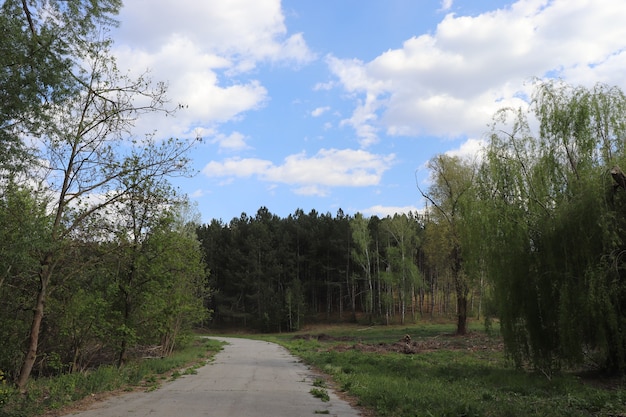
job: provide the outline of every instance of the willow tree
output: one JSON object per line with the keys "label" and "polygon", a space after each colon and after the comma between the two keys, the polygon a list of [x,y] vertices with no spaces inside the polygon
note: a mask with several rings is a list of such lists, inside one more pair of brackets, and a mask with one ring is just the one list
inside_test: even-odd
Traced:
{"label": "willow tree", "polygon": [[625,370],[626,365],[626,266],[623,253],[626,248],[626,193],[609,175],[613,167],[626,164],[624,141],[626,134],[626,97],[619,89],[602,85],[593,88],[575,87],[554,81],[538,84],[528,111],[505,109],[497,114],[486,159],[481,174],[483,213],[486,218],[485,237],[489,254],[487,258],[507,350],[520,366],[528,360],[547,374],[565,364],[582,362],[590,357],[610,370]]}
{"label": "willow tree", "polygon": [[[464,267],[463,253],[464,249],[463,241],[465,237],[464,230],[467,226],[473,200],[475,173],[476,169],[474,164],[457,157],[445,155],[437,155],[428,164],[431,174],[432,183],[427,192],[421,194],[432,204],[429,212],[430,223],[427,227],[435,228],[441,232],[435,234],[431,233],[427,234],[432,239],[439,239],[439,244],[431,241],[426,245],[439,247],[440,255],[448,263],[456,294],[457,314],[457,334],[462,335],[467,334],[468,297],[470,286],[469,276]],[[439,237],[446,237],[442,241]]]}
{"label": "willow tree", "polygon": [[[27,132],[36,139],[39,151],[36,158],[43,163],[33,175],[40,185],[38,196],[45,205],[52,208],[52,220],[49,237],[52,249],[43,254],[39,260],[40,266],[33,290],[36,296],[28,342],[17,385],[23,387],[27,381],[37,357],[39,336],[47,297],[54,284],[55,269],[63,259],[65,245],[81,234],[81,230],[107,215],[108,209],[149,179],[184,173],[187,165],[186,154],[192,143],[175,139],[160,141],[150,134],[141,139],[131,135],[134,121],[143,113],[152,112],[168,113],[164,83],[152,83],[147,77],[131,78],[119,72],[109,49],[111,40],[102,37],[104,21],[95,15],[90,26],[84,29],[67,19],[79,12],[92,13],[95,8],[101,13],[112,11],[97,9],[98,2],[70,1],[60,7],[42,9],[39,19],[26,13],[35,31],[47,31],[46,27],[36,26],[54,10],[58,20],[72,37],[65,40],[66,52],[72,65],[64,67],[65,76],[76,81],[67,94],[53,95],[40,111],[45,114],[46,122]],[[119,180],[142,172],[142,182],[123,183]],[[64,31],[54,26],[51,30]]]}

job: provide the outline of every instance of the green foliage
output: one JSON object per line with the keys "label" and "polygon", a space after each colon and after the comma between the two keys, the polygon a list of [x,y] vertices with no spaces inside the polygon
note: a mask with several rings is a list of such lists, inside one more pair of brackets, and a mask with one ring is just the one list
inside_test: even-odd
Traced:
{"label": "green foliage", "polygon": [[82,82],[81,77],[71,73],[70,69],[82,59],[83,55],[79,50],[91,33],[99,27],[115,24],[112,16],[116,14],[121,6],[121,0],[105,0],[86,2],[75,0],[63,2],[5,0],[0,6],[0,31],[3,36],[0,45],[0,147],[0,175],[22,173],[34,159],[35,150],[26,146],[22,140],[24,131],[36,137],[43,126],[52,120],[46,111],[49,105],[63,100],[76,92]]}
{"label": "green foliage", "polygon": [[432,184],[427,193],[421,193],[432,206],[427,213],[430,220],[427,224],[425,251],[432,263],[439,268],[449,271],[456,294],[457,333],[461,335],[466,333],[468,310],[468,297],[472,280],[476,275],[476,265],[482,263],[471,253],[476,253],[475,247],[476,243],[472,235],[476,219],[474,214],[475,210],[475,183],[476,163],[445,155],[438,155],[430,161],[428,166],[431,171]]}
{"label": "green foliage", "polygon": [[0,369],[0,409],[5,408],[6,404],[10,402],[14,396],[18,395],[18,390],[8,384],[4,376],[4,374]]}
{"label": "green foliage", "polygon": [[608,175],[612,167],[626,162],[626,155],[622,138],[626,132],[626,98],[619,90],[600,85],[592,89],[571,87],[554,81],[538,85],[531,108],[540,128],[534,133],[524,113],[503,111],[499,116],[498,123],[508,123],[507,130],[496,125],[481,174],[481,212],[486,220],[482,230],[489,243],[486,247],[489,275],[494,285],[494,294],[508,352],[520,367],[528,361],[548,375],[565,364],[581,364],[592,360],[611,371],[626,370],[626,339],[621,327],[625,319],[623,302],[626,289],[622,283],[625,219],[623,215],[626,200],[624,192]]}
{"label": "green foliage", "polygon": [[31,309],[34,302],[34,296],[38,283],[35,277],[39,267],[38,257],[51,248],[49,234],[51,219],[45,214],[45,206],[32,195],[30,190],[10,182],[2,187],[0,194],[0,297],[2,304],[0,311],[0,370],[4,371],[4,377],[13,380],[17,374],[22,356],[22,346],[24,334],[27,334],[32,313]]}

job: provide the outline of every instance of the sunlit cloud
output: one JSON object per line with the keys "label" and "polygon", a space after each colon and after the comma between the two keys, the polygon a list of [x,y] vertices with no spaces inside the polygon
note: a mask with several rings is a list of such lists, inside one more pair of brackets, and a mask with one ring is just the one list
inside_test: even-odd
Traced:
{"label": "sunlit cloud", "polygon": [[[371,186],[379,184],[385,171],[389,169],[393,163],[396,155],[377,155],[361,150],[339,149],[322,149],[315,155],[309,156],[304,152],[286,157],[281,165],[276,165],[270,161],[253,158],[231,158],[221,162],[211,161],[202,171],[204,175],[211,178],[228,177],[244,178],[253,177],[263,181],[291,184],[296,184],[302,186],[339,186],[358,187]],[[300,188],[298,193],[322,193],[312,188]]]}
{"label": "sunlit cloud", "polygon": [[376,216],[383,218],[388,216],[392,217],[396,214],[400,214],[417,213],[421,210],[415,206],[390,206],[376,205],[359,211],[367,217]]}

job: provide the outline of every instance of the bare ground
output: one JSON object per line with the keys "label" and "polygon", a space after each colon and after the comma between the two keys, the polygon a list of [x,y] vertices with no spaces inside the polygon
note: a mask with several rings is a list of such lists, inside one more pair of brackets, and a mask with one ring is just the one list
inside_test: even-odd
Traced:
{"label": "bare ground", "polygon": [[323,342],[333,342],[326,349],[343,352],[351,350],[357,350],[362,352],[385,353],[394,353],[415,354],[443,350],[486,351],[503,351],[503,344],[500,338],[493,338],[483,333],[469,333],[463,336],[458,336],[450,334],[444,334],[432,337],[418,339],[413,341],[410,335],[405,335],[399,340],[389,343],[382,342],[376,343],[363,343],[359,338],[343,336],[339,337],[334,337],[324,333],[318,334],[308,334],[298,335],[293,338],[308,340],[314,339]]}

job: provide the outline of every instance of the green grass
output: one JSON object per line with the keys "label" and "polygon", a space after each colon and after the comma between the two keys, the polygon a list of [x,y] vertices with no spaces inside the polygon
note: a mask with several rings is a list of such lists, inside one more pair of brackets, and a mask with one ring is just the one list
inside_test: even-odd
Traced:
{"label": "green grass", "polygon": [[85,372],[61,375],[51,378],[32,379],[28,384],[24,394],[20,393],[14,388],[0,382],[0,417],[30,417],[42,414],[46,411],[58,409],[91,395],[104,392],[118,390],[132,391],[138,387],[150,391],[156,389],[163,382],[165,374],[171,373],[170,379],[174,379],[184,374],[193,374],[198,367],[203,365],[210,356],[222,348],[223,342],[207,339],[199,339],[197,342],[182,350],[176,352],[170,357],[132,362],[120,369],[114,366],[104,366]]}
{"label": "green grass", "polygon": [[[333,328],[322,330],[325,336],[319,339],[310,336],[295,338],[291,335],[279,335],[269,338],[284,345],[307,363],[316,367],[331,376],[340,389],[357,398],[360,405],[375,412],[376,416],[448,416],[452,417],[469,416],[527,417],[534,416],[575,416],[626,417],[626,388],[620,380],[588,381],[566,372],[548,379],[540,374],[514,369],[504,356],[499,338],[488,338],[477,324],[469,337],[453,337],[454,325],[426,324],[411,327]],[[407,333],[413,342],[418,342],[421,350],[413,354],[387,352],[380,343],[392,344],[401,340]]]}
{"label": "green grass", "polygon": [[318,398],[322,401],[327,403],[330,399],[330,397],[326,389],[322,388],[316,388],[311,388],[310,392],[314,397]]}

